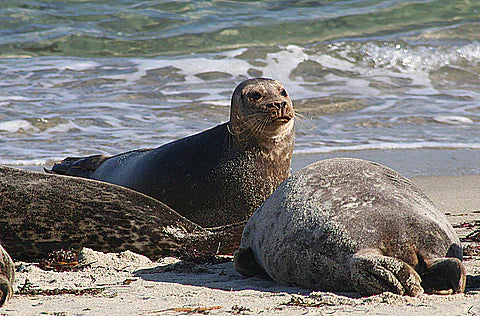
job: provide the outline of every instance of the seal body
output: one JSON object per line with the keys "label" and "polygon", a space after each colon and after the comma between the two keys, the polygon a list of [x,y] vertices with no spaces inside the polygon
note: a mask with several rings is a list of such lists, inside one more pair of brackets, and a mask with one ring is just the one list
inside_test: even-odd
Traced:
{"label": "seal body", "polygon": [[[206,229],[188,220],[164,204],[146,195],[120,186],[93,180],[53,175],[0,166],[0,239],[3,246],[15,260],[28,260],[45,259],[50,252],[62,249],[79,251],[83,246],[105,252],[118,252],[128,250],[145,255],[154,260],[164,256],[179,256],[188,255],[192,252],[208,255],[218,253],[231,254],[238,246],[243,228],[243,224]],[[4,254],[0,259],[0,286],[3,275],[9,276],[8,256]]]}
{"label": "seal body", "polygon": [[13,290],[12,286],[14,279],[14,264],[12,260],[9,255],[4,248],[0,244],[0,307],[4,305],[11,297],[13,294]]}
{"label": "seal body", "polygon": [[235,89],[232,98],[230,121],[200,133],[167,144],[154,149],[137,150],[109,157],[100,155],[83,158],[68,158],[52,167],[52,172],[95,179],[121,185],[149,195],[165,203],[189,219],[205,227],[211,227],[245,221],[254,211],[290,174],[290,165],[294,142],[294,134],[293,121],[294,113],[291,100],[281,82],[269,79],[251,79],[243,82]]}
{"label": "seal body", "polygon": [[459,239],[445,217],[424,194],[410,181],[396,172],[379,164],[357,159],[328,159],[308,166],[286,180],[252,216],[244,229],[240,248],[235,255],[235,266],[238,271],[247,276],[264,273],[279,283],[294,284],[317,290],[344,292],[358,291],[366,296],[386,291],[414,296],[425,292],[436,293],[450,293],[463,291],[465,287],[465,270],[462,264],[462,251]]}

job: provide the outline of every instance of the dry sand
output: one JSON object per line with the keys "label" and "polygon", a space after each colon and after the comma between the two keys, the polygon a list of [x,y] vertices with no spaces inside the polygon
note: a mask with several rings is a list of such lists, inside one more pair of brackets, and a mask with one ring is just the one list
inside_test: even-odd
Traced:
{"label": "dry sand", "polygon": [[[388,293],[361,299],[353,293],[339,293],[313,292],[299,288],[282,286],[259,278],[244,278],[235,271],[231,262],[198,265],[190,262],[183,262],[173,258],[166,258],[159,262],[151,262],[148,258],[129,252],[118,254],[103,254],[84,248],[79,259],[82,270],[73,272],[61,272],[43,271],[34,263],[17,263],[18,268],[14,289],[16,293],[10,302],[0,312],[9,315],[128,315],[160,315],[205,313],[214,315],[227,314],[260,314],[265,315],[336,314],[340,315],[352,313],[394,315],[480,315],[480,256],[466,256],[465,261],[468,277],[466,293],[449,296],[425,295],[416,298],[404,297]],[[413,179],[440,207],[458,230],[460,236],[464,237],[480,229],[480,176],[462,176],[458,177],[422,177]],[[468,242],[474,250],[480,243]]]}

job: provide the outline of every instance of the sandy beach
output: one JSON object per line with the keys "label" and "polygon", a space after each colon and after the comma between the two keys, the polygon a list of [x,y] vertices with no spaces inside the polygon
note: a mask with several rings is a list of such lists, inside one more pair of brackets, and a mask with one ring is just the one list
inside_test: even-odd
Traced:
{"label": "sandy beach", "polygon": [[[414,298],[400,296],[389,293],[363,298],[354,293],[338,293],[316,292],[294,287],[283,286],[258,278],[245,278],[236,272],[229,257],[222,257],[207,263],[184,262],[174,258],[165,258],[158,262],[153,262],[143,256],[129,252],[117,254],[104,254],[85,248],[79,255],[78,268],[68,272],[43,271],[37,264],[17,262],[17,272],[14,287],[15,295],[0,312],[9,315],[104,315],[125,314],[138,315],[200,314],[222,315],[227,314],[297,315],[314,314],[349,314],[430,315],[434,314],[449,315],[480,315],[480,258],[478,236],[480,213],[480,175],[462,175],[458,176],[425,176],[412,178],[430,197],[447,216],[457,231],[466,248],[464,261],[467,271],[467,289],[465,293],[451,296],[423,295]],[[303,164],[297,158],[297,167]]]}

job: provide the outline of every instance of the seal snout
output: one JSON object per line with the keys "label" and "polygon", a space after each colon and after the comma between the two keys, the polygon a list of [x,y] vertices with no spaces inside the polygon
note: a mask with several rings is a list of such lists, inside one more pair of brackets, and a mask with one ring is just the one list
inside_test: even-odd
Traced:
{"label": "seal snout", "polygon": [[274,102],[267,104],[267,107],[272,108],[278,109],[282,109],[287,107],[287,102],[285,101],[278,101]]}
{"label": "seal snout", "polygon": [[281,102],[277,102],[273,104],[270,108],[271,108],[271,114],[272,122],[281,123],[286,123],[290,121],[294,116],[294,114],[292,110],[288,107],[288,103],[285,101]]}

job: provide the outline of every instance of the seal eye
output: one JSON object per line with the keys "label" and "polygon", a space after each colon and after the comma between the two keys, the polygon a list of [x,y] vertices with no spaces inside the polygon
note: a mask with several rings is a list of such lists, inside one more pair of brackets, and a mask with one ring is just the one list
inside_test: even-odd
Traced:
{"label": "seal eye", "polygon": [[254,92],[250,94],[249,97],[251,100],[256,101],[260,100],[263,96],[258,92]]}
{"label": "seal eye", "polygon": [[285,89],[282,89],[280,93],[281,96],[285,97],[289,96],[288,95]]}

